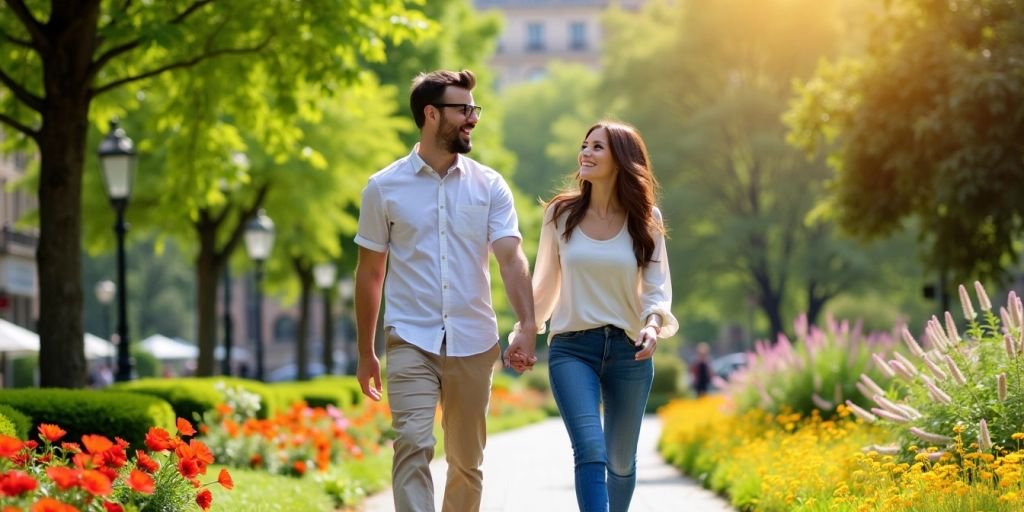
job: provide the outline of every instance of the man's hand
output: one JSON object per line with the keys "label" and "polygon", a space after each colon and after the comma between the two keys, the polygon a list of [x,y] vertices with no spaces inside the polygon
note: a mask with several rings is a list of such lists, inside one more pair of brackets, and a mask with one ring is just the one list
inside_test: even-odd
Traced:
{"label": "man's hand", "polygon": [[532,369],[537,360],[535,353],[535,347],[536,339],[534,334],[517,329],[511,337],[510,344],[505,353],[503,360],[505,368],[511,368],[519,373]]}
{"label": "man's hand", "polygon": [[358,361],[357,374],[357,379],[361,386],[363,394],[375,401],[380,401],[382,397],[382,383],[380,373],[380,365],[379,360],[375,354],[368,357],[360,357]]}

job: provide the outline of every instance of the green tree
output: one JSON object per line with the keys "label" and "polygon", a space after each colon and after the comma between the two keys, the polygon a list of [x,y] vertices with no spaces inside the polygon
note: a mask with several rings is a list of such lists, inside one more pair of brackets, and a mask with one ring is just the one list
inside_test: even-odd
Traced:
{"label": "green tree", "polygon": [[871,42],[861,56],[822,63],[814,76],[799,84],[799,95],[788,115],[791,142],[812,153],[826,146],[837,175],[828,200],[824,206],[848,232],[863,238],[878,238],[903,229],[912,218],[919,227],[921,247],[927,264],[946,283],[968,282],[979,277],[1001,279],[1018,258],[1024,221],[1024,205],[1018,199],[1024,191],[1024,103],[1024,11],[1019,2],[1000,0],[891,0],[878,5],[878,13],[865,28]]}
{"label": "green tree", "polygon": [[[292,92],[301,81],[323,82],[327,87],[358,72],[361,58],[383,58],[383,40],[414,35],[425,27],[422,18],[398,0],[319,0],[306,2],[237,0],[214,3],[210,0],[182,0],[154,2],[6,0],[0,8],[0,35],[5,47],[0,56],[0,120],[15,131],[14,143],[24,148],[34,145],[40,154],[38,191],[40,234],[37,255],[40,295],[41,385],[79,387],[85,382],[80,251],[82,183],[90,121],[104,121],[130,101],[145,80],[172,73],[182,79],[203,62],[246,62],[245,66],[226,66],[237,71],[228,82],[244,97],[259,91],[276,100],[256,105],[259,113],[286,112],[295,105]],[[187,111],[168,111],[170,124]]]}
{"label": "green tree", "polygon": [[[599,74],[580,65],[563,65],[555,63],[550,66],[551,74],[541,80],[512,86],[503,92],[501,100],[505,115],[503,123],[506,145],[516,156],[515,183],[529,198],[550,199],[576,167],[575,150],[579,147],[556,136],[556,130],[567,124],[577,126],[590,124],[597,121],[593,96],[597,91]],[[586,128],[569,134],[569,142],[573,137],[581,140]],[[573,95],[565,95],[566,90],[573,90]]]}
{"label": "green tree", "polygon": [[868,263],[857,248],[838,239],[827,219],[808,216],[831,173],[821,157],[809,159],[786,145],[786,127],[781,121],[794,77],[809,76],[820,57],[838,52],[840,34],[837,19],[842,2],[814,0],[773,1],[753,0],[722,0],[714,2],[652,3],[639,14],[619,12],[612,15],[605,76],[600,87],[606,103],[620,102],[615,110],[645,133],[664,192],[663,208],[671,230],[669,246],[675,268],[674,279],[682,303],[715,303],[720,315],[742,319],[749,301],[755,302],[767,320],[770,339],[785,331],[789,317],[799,308],[808,310],[812,322],[832,298],[862,282],[867,275]]}

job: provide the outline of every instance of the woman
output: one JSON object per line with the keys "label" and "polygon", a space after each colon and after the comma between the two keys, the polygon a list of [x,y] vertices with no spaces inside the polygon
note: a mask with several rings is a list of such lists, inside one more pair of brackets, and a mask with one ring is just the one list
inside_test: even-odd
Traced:
{"label": "woman", "polygon": [[[635,129],[623,123],[602,121],[589,128],[578,155],[577,187],[556,196],[546,207],[533,279],[535,310],[539,333],[543,332],[543,322],[550,317],[549,367],[552,390],[571,440],[574,454],[577,501],[581,511],[627,511],[636,483],[636,449],[643,415],[653,376],[652,360],[659,338],[671,337],[679,327],[670,310],[671,287],[661,214],[654,204],[656,185],[645,144]],[[510,347],[506,363],[520,371],[530,365],[533,348]]]}

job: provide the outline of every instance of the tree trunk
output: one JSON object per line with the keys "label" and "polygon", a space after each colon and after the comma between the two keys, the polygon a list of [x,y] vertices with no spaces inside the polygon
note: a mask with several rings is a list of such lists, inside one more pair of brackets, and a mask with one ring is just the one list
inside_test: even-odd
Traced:
{"label": "tree trunk", "polygon": [[300,313],[296,336],[296,351],[297,379],[301,381],[309,380],[308,357],[308,347],[311,294],[313,289],[313,277],[312,266],[305,263],[298,259],[294,259],[293,263],[300,282]]}
{"label": "tree trunk", "polygon": [[199,252],[196,261],[197,323],[198,327],[197,334],[199,353],[196,370],[196,376],[212,376],[214,372],[214,351],[216,343],[217,326],[216,321],[216,302],[218,287],[218,277],[222,269],[222,260],[219,256],[216,249],[216,239],[219,226],[214,223],[199,221],[195,225],[200,242]]}
{"label": "tree trunk", "polygon": [[334,329],[332,305],[332,296],[337,287],[332,286],[323,290],[322,294],[323,312],[322,357],[322,363],[325,369],[325,375],[333,375],[335,363],[334,360]]}
{"label": "tree trunk", "polygon": [[55,8],[43,29],[47,44],[42,50],[44,99],[41,110],[42,125],[39,130],[38,142],[41,159],[38,190],[40,231],[36,257],[39,293],[40,383],[43,387],[83,387],[86,383],[86,366],[84,354],[83,297],[81,278],[81,196],[90,103],[89,68],[95,48],[99,1],[81,1]]}
{"label": "tree trunk", "polygon": [[39,200],[40,232],[36,256],[39,292],[39,313],[38,330],[40,342],[39,365],[41,387],[84,387],[86,383],[86,363],[84,355],[83,296],[81,281],[81,192],[87,124],[88,101],[75,104],[60,105],[46,111],[39,143],[41,159],[38,195]]}

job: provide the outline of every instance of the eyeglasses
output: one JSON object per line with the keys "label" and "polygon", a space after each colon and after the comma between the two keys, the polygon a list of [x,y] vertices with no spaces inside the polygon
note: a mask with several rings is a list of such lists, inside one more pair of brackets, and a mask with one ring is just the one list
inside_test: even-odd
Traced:
{"label": "eyeglasses", "polygon": [[482,107],[480,106],[469,104],[445,103],[432,104],[432,105],[439,108],[444,107],[448,107],[457,108],[461,109],[463,115],[468,118],[471,114],[475,114],[479,118],[482,111]]}

